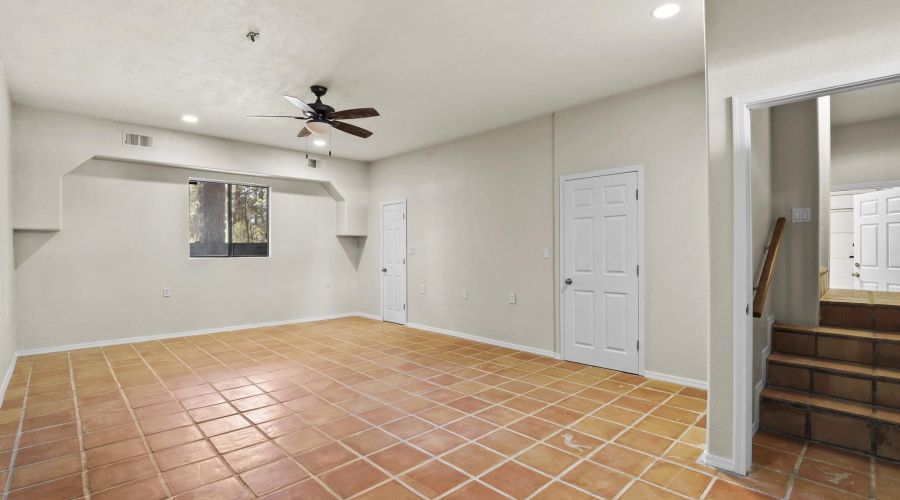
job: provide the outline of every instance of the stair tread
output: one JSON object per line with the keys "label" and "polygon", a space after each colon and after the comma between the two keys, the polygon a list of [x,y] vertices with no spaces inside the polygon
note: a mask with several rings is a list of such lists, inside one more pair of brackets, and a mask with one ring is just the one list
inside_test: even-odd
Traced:
{"label": "stair tread", "polygon": [[824,326],[817,327],[813,326],[776,322],[773,326],[773,330],[784,331],[798,333],[813,334],[817,333],[822,335],[833,336],[872,339],[880,341],[900,342],[900,333],[870,330]]}
{"label": "stair tread", "polygon": [[870,404],[849,401],[801,391],[771,387],[765,387],[761,393],[761,397],[790,403],[798,404],[831,411],[850,414],[865,418],[873,418],[879,421],[894,424],[900,424],[900,410],[882,407]]}
{"label": "stair tread", "polygon": [[791,354],[773,353],[768,355],[767,360],[775,363],[831,371],[860,376],[877,378],[900,382],[900,370],[872,365],[854,363],[850,362],[821,358],[804,356]]}

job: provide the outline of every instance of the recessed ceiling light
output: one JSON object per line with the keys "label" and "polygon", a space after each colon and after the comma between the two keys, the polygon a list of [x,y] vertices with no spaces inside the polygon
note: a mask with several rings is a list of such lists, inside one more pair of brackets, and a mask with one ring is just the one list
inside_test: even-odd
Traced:
{"label": "recessed ceiling light", "polygon": [[659,19],[663,19],[672,17],[679,13],[680,9],[679,5],[670,3],[658,7],[651,12],[652,16]]}
{"label": "recessed ceiling light", "polygon": [[182,120],[189,123],[194,123],[198,122],[198,117],[191,115],[182,115]]}
{"label": "recessed ceiling light", "polygon": [[327,144],[326,141],[322,140],[316,140],[312,143],[317,146],[324,146]]}

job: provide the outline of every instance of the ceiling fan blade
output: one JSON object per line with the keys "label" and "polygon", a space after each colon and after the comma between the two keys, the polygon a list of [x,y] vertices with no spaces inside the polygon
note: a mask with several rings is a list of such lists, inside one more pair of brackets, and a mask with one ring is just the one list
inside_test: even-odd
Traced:
{"label": "ceiling fan blade", "polygon": [[379,113],[373,108],[359,108],[355,109],[349,109],[335,112],[328,116],[329,119],[355,119],[362,118],[379,116]]}
{"label": "ceiling fan blade", "polygon": [[299,116],[279,115],[249,115],[245,117],[258,117],[279,118],[284,118],[303,119],[307,119],[308,118]]}
{"label": "ceiling fan blade", "polygon": [[299,133],[297,137],[306,137],[310,135],[311,135],[311,133],[309,129],[304,126]]}
{"label": "ceiling fan blade", "polygon": [[335,128],[349,134],[363,138],[367,138],[373,134],[373,133],[357,126],[337,121],[334,121],[330,124]]}
{"label": "ceiling fan blade", "polygon": [[317,114],[315,110],[307,104],[298,98],[291,96],[284,95],[284,97],[290,102],[301,109],[309,115],[316,116]]}

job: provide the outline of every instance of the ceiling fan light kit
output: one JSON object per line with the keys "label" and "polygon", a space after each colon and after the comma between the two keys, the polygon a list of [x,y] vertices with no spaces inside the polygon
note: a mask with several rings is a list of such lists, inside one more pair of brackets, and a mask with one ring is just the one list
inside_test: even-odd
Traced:
{"label": "ceiling fan light kit", "polygon": [[[309,88],[316,97],[316,102],[308,104],[296,97],[285,95],[283,97],[302,110],[304,116],[269,115],[254,115],[249,117],[289,118],[299,120],[307,120],[304,128],[299,132],[298,137],[307,139],[307,146],[309,135],[319,135],[328,134],[334,129],[365,139],[371,136],[372,132],[357,126],[342,122],[337,120],[355,119],[380,116],[374,108],[359,108],[337,111],[332,107],[322,103],[321,99],[327,92],[327,87],[315,85]],[[329,148],[332,141],[328,140]]]}

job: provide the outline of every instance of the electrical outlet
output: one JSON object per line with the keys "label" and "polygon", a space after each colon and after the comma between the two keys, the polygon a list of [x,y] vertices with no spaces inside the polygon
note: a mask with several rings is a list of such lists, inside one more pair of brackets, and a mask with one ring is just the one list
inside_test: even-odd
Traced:
{"label": "electrical outlet", "polygon": [[171,293],[171,292],[170,288],[163,288],[163,297],[170,297]]}
{"label": "electrical outlet", "polygon": [[465,289],[462,289],[462,297],[463,299],[467,299],[468,295],[467,289],[463,288]]}
{"label": "electrical outlet", "polygon": [[408,254],[411,255],[415,255],[415,247],[410,245]]}
{"label": "electrical outlet", "polygon": [[549,250],[549,248],[543,248],[543,250],[542,255],[544,259],[549,259],[550,255]]}
{"label": "electrical outlet", "polygon": [[330,287],[331,285],[331,279],[325,279],[325,285],[326,287]]}
{"label": "electrical outlet", "polygon": [[420,287],[421,294],[425,294],[426,292],[426,285],[422,284]]}
{"label": "electrical outlet", "polygon": [[514,293],[510,293],[509,296],[509,303],[512,304],[516,304],[516,294]]}

